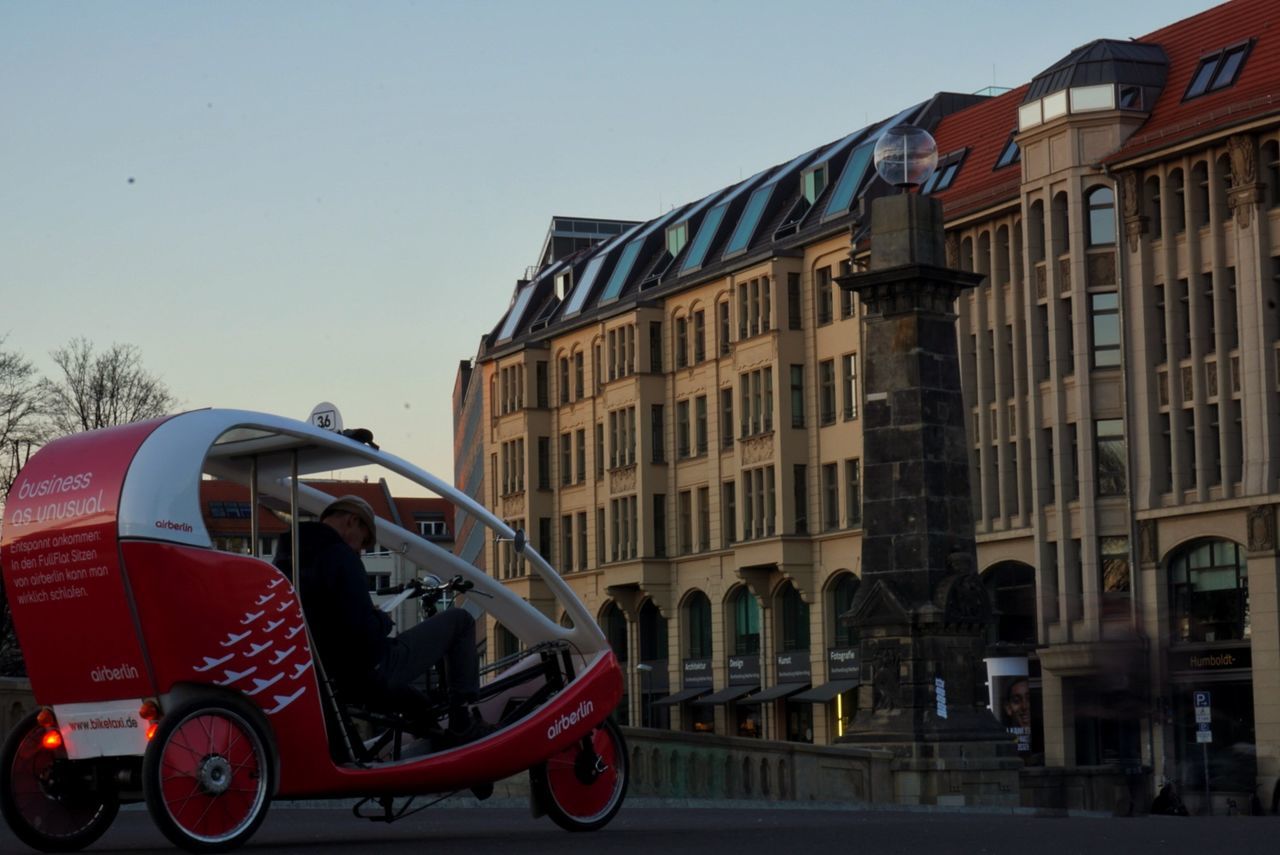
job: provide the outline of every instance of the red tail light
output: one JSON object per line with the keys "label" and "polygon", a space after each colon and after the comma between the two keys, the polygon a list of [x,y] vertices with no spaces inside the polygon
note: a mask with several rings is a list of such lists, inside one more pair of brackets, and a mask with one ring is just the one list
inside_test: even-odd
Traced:
{"label": "red tail light", "polygon": [[37,715],[37,724],[42,727],[47,729],[56,727],[56,721],[52,712],[49,708],[45,707],[40,709]]}
{"label": "red tail light", "polygon": [[148,741],[152,740],[158,728],[158,723],[153,722],[148,725],[146,732],[146,738]]}
{"label": "red tail light", "polygon": [[63,746],[63,741],[59,730],[47,730],[44,734],[40,742],[44,748],[50,750],[55,750]]}

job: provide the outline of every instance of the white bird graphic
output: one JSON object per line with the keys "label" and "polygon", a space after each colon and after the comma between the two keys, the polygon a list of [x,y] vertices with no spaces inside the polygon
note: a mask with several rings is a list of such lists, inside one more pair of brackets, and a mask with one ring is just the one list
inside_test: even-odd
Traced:
{"label": "white bird graphic", "polygon": [[290,695],[285,696],[279,695],[274,695],[273,698],[276,702],[276,707],[266,711],[268,715],[273,715],[279,712],[301,696],[306,690],[305,686]]}
{"label": "white bird graphic", "polygon": [[255,666],[243,671],[225,670],[225,679],[222,681],[217,681],[217,684],[225,686],[237,681],[256,672],[257,667]]}
{"label": "white bird graphic", "polygon": [[265,689],[270,687],[283,678],[284,674],[280,673],[269,679],[254,678],[254,688],[245,692],[248,696],[254,696]]}
{"label": "white bird graphic", "polygon": [[265,613],[265,611],[260,611],[256,612],[252,612],[246,613],[245,617],[239,622],[243,625],[247,625],[262,617]]}
{"label": "white bird graphic", "polygon": [[234,658],[234,654],[229,654],[219,659],[215,659],[209,656],[204,657],[204,662],[203,666],[193,667],[196,672],[206,672]]}
{"label": "white bird graphic", "polygon": [[230,647],[250,636],[251,632],[247,631],[241,634],[237,635],[229,633],[226,640],[220,643],[220,646],[226,647]]}
{"label": "white bird graphic", "polygon": [[249,652],[245,654],[248,657],[254,657],[274,645],[274,641],[270,640],[262,644],[251,643],[251,648]]}
{"label": "white bird graphic", "polygon": [[271,665],[279,664],[297,649],[296,644],[284,650],[277,650],[275,653]]}

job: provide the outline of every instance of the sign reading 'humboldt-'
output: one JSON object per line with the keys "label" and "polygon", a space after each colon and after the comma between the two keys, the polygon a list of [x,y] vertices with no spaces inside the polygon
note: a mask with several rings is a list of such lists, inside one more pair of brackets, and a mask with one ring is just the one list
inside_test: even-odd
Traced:
{"label": "sign reading 'humboldt-'", "polygon": [[1190,651],[1171,651],[1169,657],[1170,670],[1174,672],[1208,672],[1251,668],[1252,664],[1251,650],[1249,646]]}

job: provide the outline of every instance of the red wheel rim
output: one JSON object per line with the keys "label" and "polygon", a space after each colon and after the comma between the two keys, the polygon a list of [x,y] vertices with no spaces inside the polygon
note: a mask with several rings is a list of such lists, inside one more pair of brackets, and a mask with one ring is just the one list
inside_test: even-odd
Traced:
{"label": "red wheel rim", "polygon": [[231,838],[251,824],[263,805],[266,792],[266,779],[263,767],[264,753],[258,736],[250,726],[231,712],[198,712],[179,723],[165,741],[160,761],[160,788],[165,807],[173,821],[191,836],[207,842],[216,842]]}
{"label": "red wheel rim", "polygon": [[48,750],[40,744],[44,728],[33,728],[23,739],[15,753],[10,776],[11,797],[20,814],[34,830],[51,838],[63,838],[73,836],[91,825],[105,807],[100,800],[65,798],[57,794],[53,770],[55,760],[66,760],[65,748]]}
{"label": "red wheel rim", "polygon": [[568,815],[583,821],[590,821],[607,813],[617,796],[621,782],[617,746],[606,727],[598,726],[592,732],[589,738],[604,770],[590,782],[584,781],[580,775],[579,760],[583,748],[579,742],[546,761],[547,787],[558,806]]}

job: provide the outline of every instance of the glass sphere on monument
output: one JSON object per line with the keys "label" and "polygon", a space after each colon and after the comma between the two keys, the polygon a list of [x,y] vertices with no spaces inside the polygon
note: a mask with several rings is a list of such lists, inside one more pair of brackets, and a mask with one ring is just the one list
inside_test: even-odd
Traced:
{"label": "glass sphere on monument", "polygon": [[883,132],[875,145],[873,156],[875,168],[883,180],[896,187],[907,188],[923,185],[934,172],[937,164],[937,148],[933,137],[924,129],[910,125],[896,125]]}

